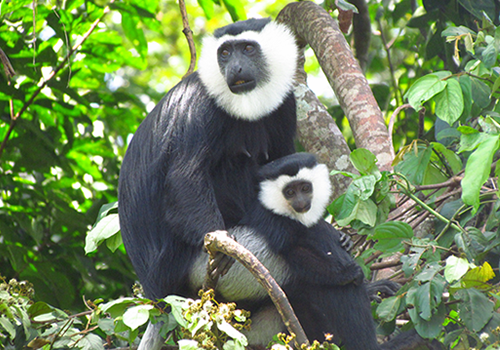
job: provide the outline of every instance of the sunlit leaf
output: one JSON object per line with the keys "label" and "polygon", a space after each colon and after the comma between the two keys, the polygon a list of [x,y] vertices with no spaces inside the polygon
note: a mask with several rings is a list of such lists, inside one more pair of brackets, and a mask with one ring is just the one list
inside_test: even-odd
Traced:
{"label": "sunlit leaf", "polygon": [[456,281],[466,274],[469,269],[469,264],[467,260],[463,258],[458,258],[454,256],[451,256],[446,259],[446,264],[444,272],[444,276],[449,283]]}
{"label": "sunlit leaf", "polygon": [[464,178],[462,179],[461,183],[463,191],[462,196],[463,203],[473,206],[474,213],[479,207],[479,193],[481,186],[485,183],[489,176],[494,154],[500,146],[498,135],[487,135],[484,139],[470,156],[466,165]]}
{"label": "sunlit leaf", "polygon": [[439,93],[435,96],[436,108],[436,115],[442,120],[446,122],[450,125],[453,125],[460,117],[462,113],[464,106],[464,102],[462,92],[460,85],[458,81],[454,79],[448,79],[447,84],[444,90]]}

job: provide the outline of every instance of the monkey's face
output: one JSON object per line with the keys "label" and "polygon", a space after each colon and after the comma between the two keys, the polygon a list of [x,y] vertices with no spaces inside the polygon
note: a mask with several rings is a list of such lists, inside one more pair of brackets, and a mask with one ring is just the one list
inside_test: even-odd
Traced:
{"label": "monkey's face", "polygon": [[267,72],[267,65],[260,46],[257,42],[249,40],[229,40],[220,45],[217,52],[219,68],[231,92],[235,94],[243,94],[251,91],[269,80],[269,75]]}
{"label": "monkey's face", "polygon": [[312,200],[313,194],[313,186],[311,182],[303,180],[296,180],[287,184],[282,191],[283,195],[293,210],[298,213],[303,213],[308,212],[311,207]]}

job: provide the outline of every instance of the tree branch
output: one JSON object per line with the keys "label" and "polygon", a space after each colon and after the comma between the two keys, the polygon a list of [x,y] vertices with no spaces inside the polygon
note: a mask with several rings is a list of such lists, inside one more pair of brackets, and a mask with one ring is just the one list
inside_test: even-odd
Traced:
{"label": "tree branch", "polygon": [[179,5],[182,18],[183,26],[183,32],[186,37],[189,46],[190,54],[190,64],[188,70],[183,78],[187,77],[189,75],[194,72],[196,61],[196,50],[193,38],[193,33],[189,25],[188,17],[184,0],[179,0]]}
{"label": "tree branch", "polygon": [[226,231],[217,231],[206,234],[205,239],[205,246],[212,258],[216,252],[221,252],[235,259],[247,268],[268,293],[271,299],[275,305],[282,318],[282,319],[290,334],[295,334],[295,348],[300,349],[300,344],[309,344],[308,340],[284,292],[274,279],[269,272],[251,252],[231,238]]}
{"label": "tree branch", "polygon": [[381,112],[366,79],[361,70],[336,22],[323,8],[309,1],[289,3],[277,16],[277,21],[285,23],[295,34],[299,47],[304,47],[307,42],[314,51],[322,68],[338,98],[339,102],[347,117],[351,126],[357,147],[370,149],[377,157],[381,170],[390,170],[394,154],[392,147],[389,143],[388,131]]}

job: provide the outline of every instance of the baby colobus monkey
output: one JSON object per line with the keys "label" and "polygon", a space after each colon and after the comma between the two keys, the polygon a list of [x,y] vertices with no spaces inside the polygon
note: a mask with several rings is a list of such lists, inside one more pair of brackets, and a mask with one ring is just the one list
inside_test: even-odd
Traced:
{"label": "baby colobus monkey", "polygon": [[[409,344],[419,343],[423,340],[414,332],[406,334],[382,345],[378,345],[371,310],[369,292],[361,269],[344,247],[341,234],[322,218],[331,194],[331,186],[327,166],[318,163],[314,154],[296,153],[279,159],[262,166],[259,172],[258,198],[239,224],[229,231],[237,241],[251,251],[267,268],[287,295],[310,341],[316,340],[323,342],[328,333],[333,336],[333,341],[348,350],[402,349]],[[274,334],[287,330],[265,291],[248,271],[240,264],[234,264],[225,276],[220,277],[216,290],[218,297],[230,301],[236,301],[239,307],[252,311],[252,329],[246,334],[250,345],[267,345]],[[194,269],[190,277],[193,287],[202,283],[204,275],[197,274],[199,267]],[[386,281],[371,288],[395,288],[391,282]],[[207,258],[198,260],[197,264],[206,264]]]}
{"label": "baby colobus monkey", "polygon": [[[237,241],[248,249],[268,268],[272,275],[291,299],[293,308],[297,307],[300,312],[297,316],[302,323],[301,316],[309,318],[309,311],[331,301],[321,300],[302,299],[302,294],[311,289],[333,286],[362,285],[364,275],[362,270],[343,246],[344,241],[339,232],[322,218],[330,199],[331,187],[328,168],[323,164],[318,164],[315,155],[304,153],[297,153],[279,159],[261,167],[259,174],[258,198],[239,224],[229,231]],[[252,330],[247,335],[250,345],[266,345],[275,333],[287,331],[267,294],[250,273],[241,264],[234,264],[226,275],[220,278],[216,290],[218,297],[224,300],[237,302],[238,306],[252,312]],[[207,257],[199,259],[192,271],[191,280],[193,287],[200,286],[204,278],[198,264],[206,265]],[[323,331],[322,326],[314,320],[302,325],[310,338]],[[368,299],[363,287],[362,292],[368,304],[368,323],[372,323]],[[324,329],[332,334],[335,329]],[[318,340],[324,340],[323,333]]]}

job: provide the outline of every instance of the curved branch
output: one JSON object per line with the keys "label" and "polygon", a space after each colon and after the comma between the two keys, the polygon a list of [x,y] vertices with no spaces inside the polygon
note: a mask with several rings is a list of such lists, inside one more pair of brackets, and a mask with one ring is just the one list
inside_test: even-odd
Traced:
{"label": "curved branch", "polygon": [[305,47],[306,43],[310,45],[314,52],[338,99],[340,104],[348,119],[358,148],[367,148],[375,154],[379,162],[379,167],[383,170],[390,170],[394,154],[392,146],[389,142],[388,132],[381,112],[366,79],[361,70],[336,22],[323,8],[309,1],[289,3],[278,15],[277,20],[286,24],[295,34],[299,47]]}
{"label": "curved branch", "polygon": [[196,50],[193,38],[193,33],[189,25],[188,17],[184,0],[179,0],[179,5],[181,13],[183,25],[183,32],[188,42],[190,53],[190,64],[188,70],[183,78],[187,77],[189,75],[193,72],[195,68],[196,58]]}
{"label": "curved branch", "polygon": [[214,255],[213,252],[221,252],[237,260],[247,268],[269,294],[290,334],[295,334],[296,349],[300,349],[300,344],[309,344],[306,336],[284,292],[274,279],[269,272],[251,252],[228,236],[227,231],[214,231],[216,232],[207,233],[205,237],[205,246],[211,255]]}

